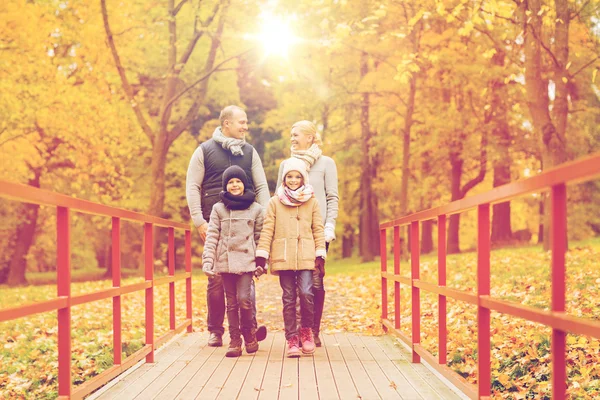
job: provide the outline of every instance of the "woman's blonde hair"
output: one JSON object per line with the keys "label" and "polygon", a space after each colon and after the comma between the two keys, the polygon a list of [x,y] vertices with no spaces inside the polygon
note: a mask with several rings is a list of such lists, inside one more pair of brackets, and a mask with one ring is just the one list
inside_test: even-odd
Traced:
{"label": "woman's blonde hair", "polygon": [[297,127],[299,131],[304,134],[313,136],[313,143],[321,147],[322,145],[321,135],[317,131],[315,124],[312,122],[307,120],[303,120],[297,122],[293,124],[292,129]]}

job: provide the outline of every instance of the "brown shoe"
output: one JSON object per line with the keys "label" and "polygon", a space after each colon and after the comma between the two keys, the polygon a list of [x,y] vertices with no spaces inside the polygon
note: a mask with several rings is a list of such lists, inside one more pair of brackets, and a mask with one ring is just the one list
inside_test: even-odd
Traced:
{"label": "brown shoe", "polygon": [[315,331],[313,331],[313,333],[314,343],[316,347],[321,347],[322,345],[322,343],[319,337],[319,332]]}
{"label": "brown shoe", "polygon": [[208,346],[213,347],[221,347],[223,344],[222,339],[222,335],[218,333],[212,332],[211,332],[209,336],[208,342]]}
{"label": "brown shoe", "polygon": [[256,333],[254,329],[251,330],[244,333],[243,333],[246,351],[249,355],[250,354],[257,352],[259,348],[259,345],[256,337]]}
{"label": "brown shoe", "polygon": [[231,338],[230,344],[225,356],[228,357],[240,357],[242,354],[242,339],[239,337],[235,338]]}

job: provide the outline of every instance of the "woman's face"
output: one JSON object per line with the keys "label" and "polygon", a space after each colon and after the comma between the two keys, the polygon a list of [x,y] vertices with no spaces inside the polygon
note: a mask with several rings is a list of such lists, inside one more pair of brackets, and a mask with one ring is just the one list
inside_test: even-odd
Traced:
{"label": "woman's face", "polygon": [[300,131],[299,127],[294,127],[291,132],[291,136],[290,137],[292,146],[292,150],[299,151],[308,150],[313,143],[314,138],[313,135],[308,135]]}
{"label": "woman's face", "polygon": [[286,174],[285,179],[285,185],[291,190],[295,190],[299,188],[303,185],[303,178],[299,171],[291,171]]}
{"label": "woman's face", "polygon": [[228,181],[227,186],[227,192],[228,192],[233,195],[237,196],[241,196],[244,192],[244,185],[242,181],[237,178],[233,178]]}

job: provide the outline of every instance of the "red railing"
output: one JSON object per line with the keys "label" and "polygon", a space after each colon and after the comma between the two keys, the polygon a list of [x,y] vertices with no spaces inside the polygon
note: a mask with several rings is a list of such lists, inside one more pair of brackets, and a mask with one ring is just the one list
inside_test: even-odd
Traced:
{"label": "red railing", "polygon": [[[567,220],[567,207],[566,184],[592,180],[600,175],[600,152],[589,157],[559,166],[527,179],[511,183],[477,195],[380,224],[382,296],[382,323],[384,328],[399,337],[412,348],[412,362],[420,362],[421,357],[472,399],[488,398],[491,394],[490,344],[490,314],[492,310],[552,327],[552,399],[562,399],[566,398],[566,334],[571,333],[600,338],[600,323],[571,316],[565,313],[565,263]],[[551,267],[552,297],[551,312],[511,302],[495,299],[490,296],[490,205],[528,194],[550,190],[551,200],[551,246],[552,256]],[[477,295],[446,287],[446,216],[463,212],[474,208],[478,209],[477,270]],[[447,297],[477,306],[477,361],[478,381],[477,386],[469,383],[446,365],[447,350],[446,301]],[[438,228],[438,284],[421,281],[419,275],[419,230],[421,221],[437,218]],[[420,290],[438,294],[438,355],[437,359],[420,344]],[[400,331],[400,284],[412,286],[412,338]],[[411,278],[400,276],[400,226],[410,225]],[[393,228],[394,273],[387,273],[387,255],[386,232],[387,228]],[[388,280],[394,281],[394,325],[388,318]]]}
{"label": "red railing", "polygon": [[[187,328],[188,333],[192,331],[192,306],[191,233],[188,225],[118,208],[111,207],[8,181],[0,181],[0,197],[16,200],[22,202],[57,207],[57,299],[6,309],[0,310],[0,322],[11,320],[35,314],[58,310],[58,384],[59,398],[81,398],[103,385],[144,358],[149,362],[154,362],[154,350],[178,333]],[[71,295],[70,211],[112,217],[112,288],[75,296]],[[113,336],[114,366],[73,389],[71,371],[71,307],[109,298],[113,298]],[[145,281],[121,287],[121,273],[120,226],[122,220],[144,222]],[[122,360],[121,326],[121,295],[145,290],[145,313],[146,343],[141,349]],[[170,317],[170,331],[159,338],[154,338],[154,286],[169,283]],[[154,226],[168,228],[168,276],[154,279],[153,238],[153,230]],[[175,282],[182,279],[186,280],[186,320],[177,327],[175,321]],[[175,228],[185,230],[185,273],[175,275],[175,249],[174,232]]]}

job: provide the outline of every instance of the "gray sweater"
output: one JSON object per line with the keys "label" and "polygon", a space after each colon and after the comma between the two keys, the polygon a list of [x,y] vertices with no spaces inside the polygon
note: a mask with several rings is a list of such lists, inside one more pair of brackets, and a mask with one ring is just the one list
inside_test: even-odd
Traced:
{"label": "gray sweater", "polygon": [[[207,222],[202,215],[201,198],[201,189],[205,174],[204,159],[204,155],[200,145],[193,154],[189,164],[186,179],[186,197],[191,216],[195,227],[198,227]],[[252,165],[251,169],[252,173],[252,181],[254,185],[254,190],[256,194],[256,200],[263,208],[264,212],[269,201],[270,195],[265,174],[260,157],[255,149],[253,149]]]}
{"label": "gray sweater", "polygon": [[257,245],[263,225],[263,208],[255,201],[247,210],[228,210],[222,202],[218,202],[213,207],[210,218],[206,240],[202,257],[204,267],[208,264],[207,269],[217,273],[226,273],[241,274],[247,272],[252,272],[256,269],[255,262],[255,254]]}
{"label": "gray sweater", "polygon": [[[339,200],[338,189],[338,181],[337,168],[335,162],[332,158],[325,156],[321,156],[310,169],[309,174],[309,184],[313,187],[316,199],[318,200],[320,210],[325,226],[330,225],[334,230],[338,214],[338,204]],[[277,183],[277,189],[282,183],[282,174],[285,161],[280,164]]]}

